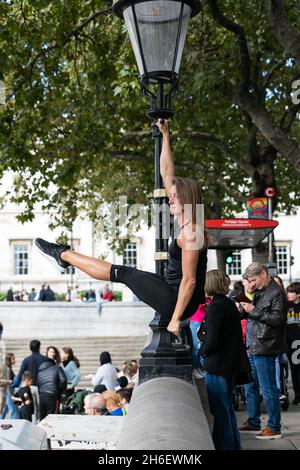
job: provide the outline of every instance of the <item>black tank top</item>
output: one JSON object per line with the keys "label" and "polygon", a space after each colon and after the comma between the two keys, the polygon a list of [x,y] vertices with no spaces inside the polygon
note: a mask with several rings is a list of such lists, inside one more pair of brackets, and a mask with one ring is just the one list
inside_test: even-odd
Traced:
{"label": "black tank top", "polygon": [[[182,278],[182,251],[181,247],[177,244],[177,238],[179,234],[183,227],[179,227],[178,234],[176,238],[176,221],[173,225],[171,234],[172,240],[169,246],[168,253],[169,251],[169,258],[166,271],[166,279],[167,283],[178,289]],[[197,305],[205,303],[205,293],[204,288],[207,265],[207,250],[206,248],[199,252],[198,262],[196,270],[196,284],[194,292],[190,304]]]}

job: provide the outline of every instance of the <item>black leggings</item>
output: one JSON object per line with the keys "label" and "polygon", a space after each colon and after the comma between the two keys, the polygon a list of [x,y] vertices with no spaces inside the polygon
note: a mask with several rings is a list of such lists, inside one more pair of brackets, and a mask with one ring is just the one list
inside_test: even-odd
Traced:
{"label": "black leggings", "polygon": [[[167,326],[170,321],[176,306],[178,294],[178,289],[176,285],[171,285],[166,282],[165,278],[154,273],[143,271],[127,266],[113,264],[111,268],[110,279],[113,282],[117,282],[122,283],[129,287],[136,296],[142,301],[154,309],[156,312],[161,314],[161,318],[165,322]],[[181,320],[185,320],[195,313],[198,306],[196,306],[190,303],[185,310]]]}

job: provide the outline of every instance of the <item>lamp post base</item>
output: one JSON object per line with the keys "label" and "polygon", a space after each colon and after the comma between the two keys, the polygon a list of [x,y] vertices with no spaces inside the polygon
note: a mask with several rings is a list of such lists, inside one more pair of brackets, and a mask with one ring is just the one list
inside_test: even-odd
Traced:
{"label": "lamp post base", "polygon": [[177,338],[167,330],[166,325],[161,319],[161,315],[156,312],[155,311],[155,315],[149,326],[152,331],[149,341],[141,353],[142,358],[151,357],[157,358],[170,357],[183,357],[191,359],[191,353],[189,344],[186,344],[182,342],[176,342],[172,341],[172,337]]}
{"label": "lamp post base", "polygon": [[191,360],[186,357],[149,357],[140,359],[139,376],[139,384],[143,383],[149,380],[160,377],[173,377],[184,380],[190,383],[193,383],[192,373],[192,369]]}
{"label": "lamp post base", "polygon": [[150,326],[152,333],[149,342],[141,353],[142,357],[140,361],[139,376],[139,383],[155,378],[163,376],[170,376],[182,379],[192,383],[191,349],[189,345],[181,342],[172,342],[172,335],[167,331],[165,323],[162,320],[160,315],[156,311],[154,319],[150,322]]}

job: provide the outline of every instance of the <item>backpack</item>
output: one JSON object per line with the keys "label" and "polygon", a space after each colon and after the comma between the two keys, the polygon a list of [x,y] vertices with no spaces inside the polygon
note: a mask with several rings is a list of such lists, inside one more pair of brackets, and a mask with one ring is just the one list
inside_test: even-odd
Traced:
{"label": "backpack", "polygon": [[64,414],[84,414],[85,410],[84,409],[84,402],[85,396],[92,393],[92,390],[80,389],[73,394],[69,397],[65,404],[64,408],[62,412]]}

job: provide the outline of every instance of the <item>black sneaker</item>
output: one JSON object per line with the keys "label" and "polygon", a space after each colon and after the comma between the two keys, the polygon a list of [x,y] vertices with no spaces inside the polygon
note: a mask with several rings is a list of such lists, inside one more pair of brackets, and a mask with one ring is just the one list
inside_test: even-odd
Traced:
{"label": "black sneaker", "polygon": [[58,244],[48,242],[40,238],[36,238],[35,243],[36,247],[41,254],[49,260],[50,260],[55,267],[62,273],[71,265],[60,257],[63,252],[72,248],[68,245]]}

